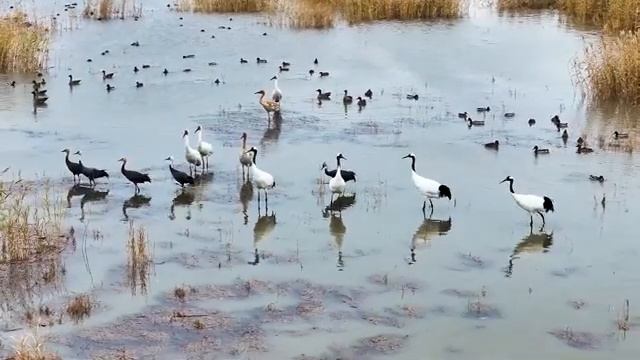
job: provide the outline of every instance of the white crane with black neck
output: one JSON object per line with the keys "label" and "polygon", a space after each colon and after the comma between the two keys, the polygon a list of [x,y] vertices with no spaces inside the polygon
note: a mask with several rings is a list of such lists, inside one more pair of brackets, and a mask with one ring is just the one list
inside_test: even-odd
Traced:
{"label": "white crane with black neck", "polygon": [[432,199],[436,199],[445,197],[451,200],[451,191],[449,187],[434,180],[423,177],[416,172],[415,168],[416,154],[410,153],[402,158],[409,158],[412,160],[411,169],[412,180],[417,190],[424,198],[422,210],[425,217],[426,201],[428,200],[430,204],[431,212],[433,212],[433,206]]}

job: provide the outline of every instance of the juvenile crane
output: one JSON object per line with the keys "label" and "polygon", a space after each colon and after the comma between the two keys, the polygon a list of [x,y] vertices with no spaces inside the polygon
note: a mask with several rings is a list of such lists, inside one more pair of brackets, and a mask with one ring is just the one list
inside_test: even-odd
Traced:
{"label": "juvenile crane", "polygon": [[[69,149],[64,149],[60,152],[62,152],[66,154],[65,158],[65,162],[68,169],[73,175],[74,184],[76,181],[76,175],[78,179],[79,182],[80,180],[80,175],[82,172],[82,164],[73,162],[69,159],[70,151]],[[80,154],[79,150],[78,152],[74,153],[74,155],[80,155]]]}
{"label": "juvenile crane", "polygon": [[552,201],[549,197],[545,196],[522,194],[515,193],[513,186],[514,179],[510,176],[508,176],[499,183],[509,182],[510,186],[509,190],[514,200],[518,206],[529,213],[530,217],[530,227],[533,227],[533,213],[540,215],[542,222],[542,228],[545,224],[545,219],[542,212],[554,211],[554,205]]}
{"label": "juvenile crane", "polygon": [[139,188],[138,184],[142,184],[146,182],[152,182],[148,174],[143,173],[136,171],[125,169],[125,166],[127,162],[127,159],[123,157],[117,161],[122,161],[121,172],[130,182],[134,184],[136,194],[140,192],[140,188]]}
{"label": "juvenile crane", "polygon": [[174,160],[172,156],[168,156],[165,160],[169,162],[169,169],[174,179],[180,186],[184,188],[185,184],[189,184],[193,185],[195,183],[195,179],[190,175],[178,170],[173,167],[173,162]]}
{"label": "juvenile crane", "polygon": [[244,176],[244,168],[247,167],[247,171],[251,165],[253,160],[252,159],[252,154],[254,154],[249,152],[248,153],[246,144],[247,140],[247,135],[244,131],[241,137],[242,143],[241,150],[239,158],[239,161],[241,164],[243,172],[243,178]]}
{"label": "juvenile crane", "polygon": [[283,95],[281,90],[278,86],[278,79],[277,75],[275,75],[269,80],[274,80],[274,88],[272,92],[272,100],[276,102],[280,102],[280,99],[281,101]]}
{"label": "juvenile crane", "polygon": [[271,100],[265,99],[265,90],[261,90],[254,93],[260,95],[259,102],[266,112],[267,112],[269,122],[271,119],[271,113],[275,113],[280,111],[280,103]]}
{"label": "juvenile crane", "polygon": [[191,165],[193,165],[196,169],[203,164],[202,156],[201,156],[200,152],[190,146],[189,135],[188,130],[184,129],[183,136],[185,151],[185,157],[186,161],[190,164],[189,167],[191,173]]}

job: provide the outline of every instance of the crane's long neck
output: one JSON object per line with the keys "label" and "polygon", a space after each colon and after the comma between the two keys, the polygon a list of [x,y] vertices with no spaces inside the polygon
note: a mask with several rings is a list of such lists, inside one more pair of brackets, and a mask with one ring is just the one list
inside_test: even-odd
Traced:
{"label": "crane's long neck", "polygon": [[515,193],[513,187],[513,182],[515,181],[511,180],[509,181],[510,183],[510,191],[513,195]]}
{"label": "crane's long neck", "polygon": [[125,169],[125,167],[126,161],[123,161],[121,167],[121,171],[124,175]]}
{"label": "crane's long neck", "polygon": [[69,156],[69,152],[66,152],[65,161],[65,162],[69,163],[70,161]]}
{"label": "crane's long neck", "polygon": [[341,164],[340,157],[335,158],[337,159],[337,169],[340,170],[341,168]]}
{"label": "crane's long neck", "polygon": [[257,156],[258,152],[259,151],[255,150],[251,152],[253,153],[252,161],[252,165],[255,166],[256,164]]}
{"label": "crane's long neck", "polygon": [[204,130],[200,130],[199,132],[198,130],[197,137],[198,143],[201,143],[202,141],[202,131]]}
{"label": "crane's long neck", "polygon": [[414,173],[416,171],[415,166],[415,157],[410,158],[412,159],[411,168]]}
{"label": "crane's long neck", "polygon": [[245,150],[246,148],[246,137],[243,137],[242,140],[242,150]]}
{"label": "crane's long neck", "polygon": [[330,177],[331,177],[331,176],[327,167],[325,165],[324,170],[325,175],[326,175]]}
{"label": "crane's long neck", "polygon": [[190,144],[188,135],[185,135],[184,138],[184,144],[186,148],[190,148]]}

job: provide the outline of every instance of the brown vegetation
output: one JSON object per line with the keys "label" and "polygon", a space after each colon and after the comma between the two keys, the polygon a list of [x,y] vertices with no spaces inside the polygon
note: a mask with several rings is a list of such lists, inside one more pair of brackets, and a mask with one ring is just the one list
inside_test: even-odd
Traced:
{"label": "brown vegetation", "polygon": [[180,287],[176,287],[174,290],[174,297],[180,301],[182,302],[184,301],[186,296],[186,292],[184,288]]}
{"label": "brown vegetation", "polygon": [[91,299],[89,295],[78,295],[71,300],[67,305],[67,314],[76,322],[77,322],[89,316],[93,307]]}
{"label": "brown vegetation", "polygon": [[559,0],[499,0],[497,4],[498,4],[498,10],[502,11],[507,10],[517,10],[540,9],[548,9],[555,8]]}
{"label": "brown vegetation", "polygon": [[87,0],[83,13],[85,17],[100,20],[108,20],[116,18],[124,19],[126,17],[139,18],[142,14],[142,8],[136,5],[135,0]]}
{"label": "brown vegetation", "polygon": [[599,44],[589,46],[584,50],[583,58],[576,63],[577,77],[590,99],[595,103],[612,102],[622,102],[640,105],[640,35],[636,33],[626,32],[615,38],[602,38]]}
{"label": "brown vegetation", "polygon": [[24,335],[16,344],[15,343],[13,353],[6,360],[56,360],[61,358],[53,353],[48,352],[44,346],[42,338],[36,333]]}
{"label": "brown vegetation", "polygon": [[29,72],[39,70],[43,68],[46,62],[47,46],[49,38],[47,29],[43,26],[37,23],[29,21],[24,13],[17,12],[0,18],[0,72]]}
{"label": "brown vegetation", "polygon": [[277,0],[181,0],[178,5],[178,8],[183,11],[191,11],[208,13],[219,12],[225,12],[236,13],[245,12],[245,13],[269,11],[274,9],[277,3]]}
{"label": "brown vegetation", "polygon": [[139,290],[142,294],[146,294],[151,267],[153,261],[147,234],[143,226],[141,226],[136,229],[132,220],[130,223],[127,245],[128,256],[127,261],[127,280],[133,294],[135,295]]}

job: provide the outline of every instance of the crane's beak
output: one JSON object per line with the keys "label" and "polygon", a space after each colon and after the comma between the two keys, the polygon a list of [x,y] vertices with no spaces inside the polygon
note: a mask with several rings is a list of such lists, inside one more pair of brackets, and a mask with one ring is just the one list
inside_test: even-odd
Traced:
{"label": "crane's beak", "polygon": [[263,93],[260,91],[258,91],[253,94],[259,94]]}
{"label": "crane's beak", "polygon": [[276,78],[278,77],[274,76],[269,80],[273,80],[278,79]]}
{"label": "crane's beak", "polygon": [[508,178],[506,178],[500,182],[498,183],[500,184],[505,182],[508,181]]}
{"label": "crane's beak", "polygon": [[401,158],[403,159],[408,158],[411,156],[407,155],[403,157]]}

